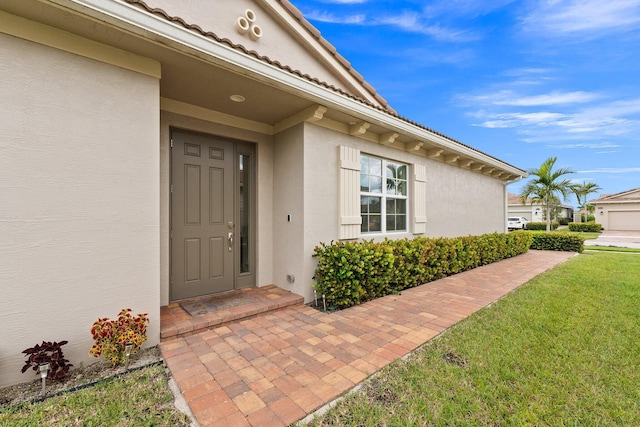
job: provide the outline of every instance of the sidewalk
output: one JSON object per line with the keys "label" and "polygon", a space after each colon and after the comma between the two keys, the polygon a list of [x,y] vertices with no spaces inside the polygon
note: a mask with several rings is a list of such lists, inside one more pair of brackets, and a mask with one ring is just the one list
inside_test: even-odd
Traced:
{"label": "sidewalk", "polygon": [[640,248],[640,231],[609,231],[605,230],[594,240],[586,240],[584,244],[587,246],[611,246],[615,247]]}
{"label": "sidewalk", "polygon": [[523,255],[459,274],[338,312],[327,314],[303,305],[293,306],[184,337],[174,338],[160,343],[161,351],[185,399],[201,426],[285,426],[297,421],[344,394],[379,369],[410,352],[456,323],[515,289],[537,275],[571,258],[574,253],[543,251],[530,251]]}

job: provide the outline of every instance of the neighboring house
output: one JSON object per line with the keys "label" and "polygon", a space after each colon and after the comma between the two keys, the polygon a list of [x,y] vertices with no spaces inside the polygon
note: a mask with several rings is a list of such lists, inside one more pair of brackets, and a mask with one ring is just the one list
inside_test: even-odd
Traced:
{"label": "neighboring house", "polygon": [[161,307],[177,300],[241,288],[273,284],[312,299],[313,248],[321,242],[366,238],[467,235],[506,231],[506,184],[526,176],[525,171],[398,115],[287,0],[147,0],[19,0],[0,3],[0,169],[0,279],[3,289],[0,310],[3,338],[0,342],[0,386],[32,379],[19,373],[24,359],[20,351],[44,340],[69,340],[64,352],[74,365],[89,361],[90,325],[99,317],[115,317],[122,307],[150,314],[149,346],[159,343]]}
{"label": "neighboring house", "polygon": [[[519,195],[508,193],[508,216],[512,217],[515,216],[522,216],[533,222],[545,222],[545,209],[542,204],[533,202],[531,199],[527,199],[526,203],[523,204]],[[574,208],[560,203],[557,218],[566,218],[573,222],[574,212]]]}
{"label": "neighboring house", "polygon": [[595,208],[595,219],[597,223],[600,223],[605,230],[630,231],[640,231],[640,187],[623,192],[609,195],[602,195],[597,199],[590,201]]}

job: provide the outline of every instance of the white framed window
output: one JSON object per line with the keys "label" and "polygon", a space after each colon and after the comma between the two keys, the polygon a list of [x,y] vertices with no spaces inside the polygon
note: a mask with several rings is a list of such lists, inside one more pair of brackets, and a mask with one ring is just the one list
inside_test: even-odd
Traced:
{"label": "white framed window", "polygon": [[365,154],[360,154],[360,195],[361,233],[380,233],[403,232],[407,231],[408,188],[408,165],[401,163]]}

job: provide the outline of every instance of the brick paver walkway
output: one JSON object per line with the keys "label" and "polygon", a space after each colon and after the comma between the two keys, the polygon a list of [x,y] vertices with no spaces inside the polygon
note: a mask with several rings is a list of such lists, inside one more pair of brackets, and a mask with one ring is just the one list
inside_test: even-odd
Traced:
{"label": "brick paver walkway", "polygon": [[395,359],[405,355],[451,326],[506,294],[537,275],[572,257],[574,253],[541,251],[530,251],[523,255],[456,275],[338,312],[327,314],[303,305],[293,306],[184,337],[175,337],[160,344],[163,356],[198,422],[204,426],[284,426],[297,421],[340,396]]}

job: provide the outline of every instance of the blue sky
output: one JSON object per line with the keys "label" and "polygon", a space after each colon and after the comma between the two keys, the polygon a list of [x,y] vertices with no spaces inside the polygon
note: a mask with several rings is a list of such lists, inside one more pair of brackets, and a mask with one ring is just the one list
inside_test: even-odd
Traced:
{"label": "blue sky", "polygon": [[[436,0],[432,1],[356,0],[291,0],[295,5],[400,114],[525,170],[538,167],[547,157],[558,156],[557,167],[568,166],[577,172],[569,177],[578,182],[595,182],[603,188],[601,194],[611,194],[640,187],[640,0],[534,0],[522,1],[500,0]],[[518,193],[524,181],[508,187],[510,192]]]}

